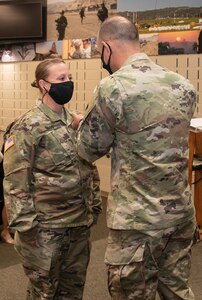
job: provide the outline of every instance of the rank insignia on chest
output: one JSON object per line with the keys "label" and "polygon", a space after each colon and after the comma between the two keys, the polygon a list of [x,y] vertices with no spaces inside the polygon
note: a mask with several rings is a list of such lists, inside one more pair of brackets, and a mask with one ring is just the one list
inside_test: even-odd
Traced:
{"label": "rank insignia on chest", "polygon": [[13,138],[12,136],[8,138],[5,143],[4,148],[4,152],[5,152],[16,143],[14,141],[14,136]]}

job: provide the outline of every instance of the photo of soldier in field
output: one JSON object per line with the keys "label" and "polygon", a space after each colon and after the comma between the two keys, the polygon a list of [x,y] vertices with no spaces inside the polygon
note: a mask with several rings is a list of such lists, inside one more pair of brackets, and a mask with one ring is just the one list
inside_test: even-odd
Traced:
{"label": "photo of soldier in field", "polygon": [[[48,6],[47,29],[47,40],[51,41],[58,40],[82,39],[88,36],[92,37],[97,36],[98,31],[102,22],[98,16],[98,11],[105,10],[104,18],[111,16],[117,13],[117,0],[65,0],[60,2],[57,0],[48,0]],[[66,26],[64,21],[61,26],[59,21],[61,17],[66,17]]]}

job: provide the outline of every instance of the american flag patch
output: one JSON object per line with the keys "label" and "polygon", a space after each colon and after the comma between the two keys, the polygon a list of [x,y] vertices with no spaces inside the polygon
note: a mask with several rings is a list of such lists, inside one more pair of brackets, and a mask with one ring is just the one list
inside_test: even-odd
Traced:
{"label": "american flag patch", "polygon": [[12,136],[8,138],[5,143],[4,148],[4,152],[5,152],[11,147],[15,144],[14,139],[14,137]]}

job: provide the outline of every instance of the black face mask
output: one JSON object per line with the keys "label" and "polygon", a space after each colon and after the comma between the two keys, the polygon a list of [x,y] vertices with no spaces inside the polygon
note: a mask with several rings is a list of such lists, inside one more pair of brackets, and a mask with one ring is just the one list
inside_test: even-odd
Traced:
{"label": "black face mask", "polygon": [[109,74],[113,74],[113,72],[111,68],[110,63],[112,52],[112,50],[109,44],[107,43],[106,43],[108,46],[110,50],[110,55],[107,63],[105,63],[104,58],[104,51],[105,47],[103,45],[102,50],[101,59],[103,66],[103,68],[107,70],[109,73]]}
{"label": "black face mask", "polygon": [[56,103],[60,105],[63,105],[67,103],[71,100],[73,93],[74,87],[74,83],[71,81],[62,82],[58,83],[51,83],[47,81],[47,82],[51,84],[50,90],[48,91],[46,90],[47,92]]}

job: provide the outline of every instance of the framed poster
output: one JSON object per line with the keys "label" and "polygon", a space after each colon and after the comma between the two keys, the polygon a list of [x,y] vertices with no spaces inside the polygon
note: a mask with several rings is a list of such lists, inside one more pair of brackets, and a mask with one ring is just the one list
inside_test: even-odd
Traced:
{"label": "framed poster", "polygon": [[[130,19],[138,29],[140,34],[140,43],[142,51],[144,51],[149,55],[155,55],[155,45],[152,45],[155,35],[155,41],[158,45],[156,49],[158,54],[162,55],[169,54],[187,54],[202,53],[201,47],[202,41],[202,4],[201,0],[195,0],[191,1],[187,0],[149,0],[151,1],[143,0],[117,0],[117,13]],[[149,34],[152,34],[150,42],[146,41],[149,39]],[[145,48],[145,47],[149,42],[150,47]]]}
{"label": "framed poster", "polygon": [[117,13],[117,0],[97,0],[93,1],[85,0],[65,0],[61,1],[55,0],[48,0],[47,35],[47,40],[62,40],[83,39],[91,37],[96,37],[99,29],[100,25],[105,18],[109,16]]}

